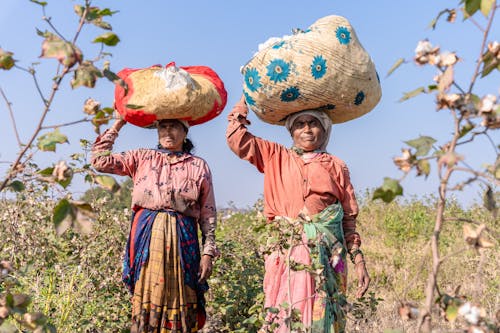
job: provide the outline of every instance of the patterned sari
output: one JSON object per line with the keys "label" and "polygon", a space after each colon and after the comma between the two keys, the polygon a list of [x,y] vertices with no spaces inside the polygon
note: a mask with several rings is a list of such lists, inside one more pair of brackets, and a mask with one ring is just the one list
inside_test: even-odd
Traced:
{"label": "patterned sari", "polygon": [[193,218],[184,216],[172,211],[154,211],[146,209],[139,209],[132,217],[132,224],[125,254],[123,280],[132,294],[132,322],[131,333],[163,333],[172,332],[177,333],[196,332],[203,327],[206,318],[204,292],[209,289],[207,283],[199,284],[198,279],[200,256],[196,222]]}
{"label": "patterned sari", "polygon": [[[264,290],[266,298],[264,307],[275,309],[268,312],[267,323],[260,332],[276,332],[283,333],[290,332],[293,321],[301,321],[304,328],[314,333],[345,333],[345,315],[342,308],[346,303],[345,295],[347,278],[346,251],[342,226],[343,211],[341,204],[337,203],[327,207],[321,212],[306,220],[293,220],[285,218],[279,218],[272,223],[279,226],[274,231],[287,236],[280,241],[286,241],[286,237],[293,239],[289,250],[281,248],[272,252],[266,259],[265,264]],[[270,239],[279,240],[280,236],[272,234]],[[299,313],[299,318],[294,318],[294,313],[290,308]],[[295,233],[297,237],[289,236]]]}

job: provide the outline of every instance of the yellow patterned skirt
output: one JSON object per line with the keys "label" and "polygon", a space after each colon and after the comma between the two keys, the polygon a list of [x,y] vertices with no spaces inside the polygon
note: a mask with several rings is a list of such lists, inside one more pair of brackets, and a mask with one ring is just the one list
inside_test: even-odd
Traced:
{"label": "yellow patterned skirt", "polygon": [[139,278],[135,284],[132,300],[132,322],[131,333],[162,333],[173,332],[177,333],[198,332],[199,322],[197,305],[198,301],[196,291],[185,284],[183,272],[181,265],[181,256],[179,248],[176,222],[176,217],[160,211],[153,222],[149,251],[149,259],[141,269]]}

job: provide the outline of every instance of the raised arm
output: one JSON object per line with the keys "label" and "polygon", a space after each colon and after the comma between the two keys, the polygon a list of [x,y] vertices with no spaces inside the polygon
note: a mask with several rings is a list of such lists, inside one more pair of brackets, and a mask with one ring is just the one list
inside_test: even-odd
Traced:
{"label": "raised arm", "polygon": [[226,132],[227,143],[231,150],[240,158],[248,161],[252,164],[255,165],[260,172],[264,172],[265,163],[275,151],[277,144],[257,137],[250,133],[247,129],[247,125],[250,125],[250,121],[247,121],[248,109],[243,95],[239,102],[234,107],[228,116],[228,126]]}
{"label": "raised arm", "polygon": [[132,153],[128,152],[122,153],[112,153],[112,148],[120,130],[127,123],[121,117],[114,122],[110,128],[105,131],[102,135],[98,136],[92,147],[91,154],[91,164],[97,171],[121,175],[133,176],[135,169],[134,157]]}

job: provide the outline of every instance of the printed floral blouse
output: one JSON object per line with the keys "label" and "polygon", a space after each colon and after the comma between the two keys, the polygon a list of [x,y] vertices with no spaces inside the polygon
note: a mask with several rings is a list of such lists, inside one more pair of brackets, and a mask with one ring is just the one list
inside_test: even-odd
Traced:
{"label": "printed floral blouse", "polygon": [[187,153],[171,153],[167,151],[158,149],[143,149],[131,150],[120,153],[110,152],[119,133],[113,129],[108,129],[98,137],[92,147],[91,162],[93,167],[101,172],[131,177],[133,181],[132,202],[132,209],[145,208],[153,210],[167,209],[176,211],[184,215],[194,217],[199,223],[203,239],[203,254],[214,256],[217,252],[215,243],[216,211],[215,200],[210,169],[203,159]]}

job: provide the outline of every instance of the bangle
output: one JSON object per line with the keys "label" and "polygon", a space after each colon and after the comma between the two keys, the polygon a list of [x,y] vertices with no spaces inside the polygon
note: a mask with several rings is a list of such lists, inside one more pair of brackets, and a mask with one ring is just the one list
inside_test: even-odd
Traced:
{"label": "bangle", "polygon": [[362,264],[366,264],[365,260],[363,260],[365,259],[361,260],[353,265],[357,266],[359,264],[364,263]]}
{"label": "bangle", "polygon": [[350,258],[352,263],[355,264],[355,258],[358,254],[362,254],[361,255],[363,259],[364,262],[364,255],[362,251],[358,248],[356,248],[356,249],[349,253],[350,254]]}

